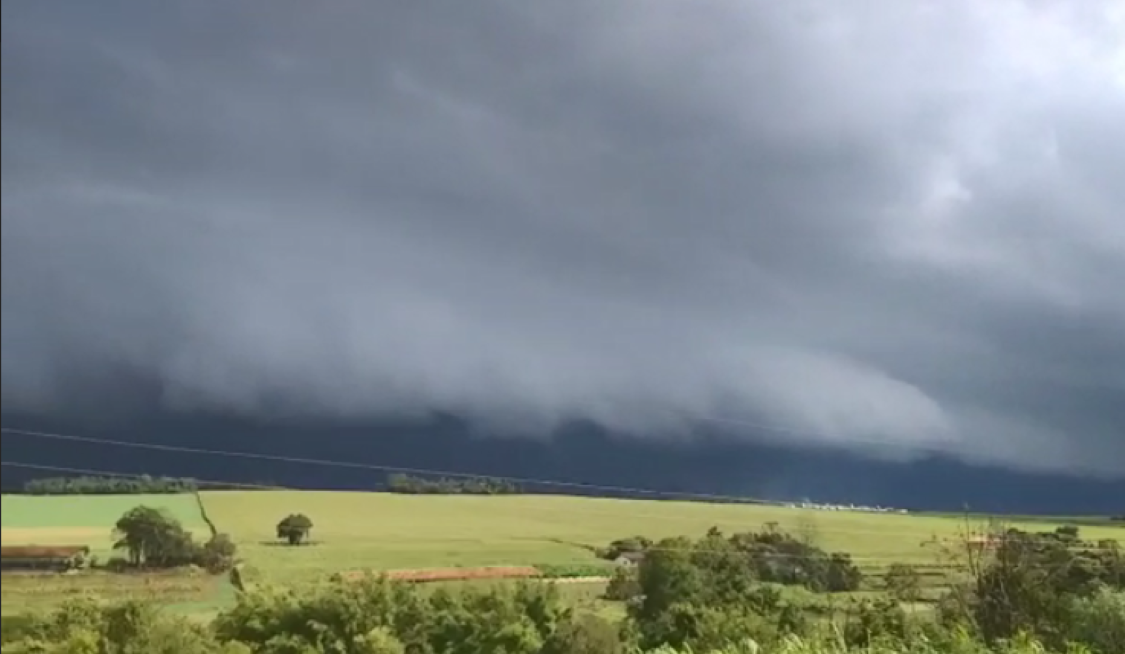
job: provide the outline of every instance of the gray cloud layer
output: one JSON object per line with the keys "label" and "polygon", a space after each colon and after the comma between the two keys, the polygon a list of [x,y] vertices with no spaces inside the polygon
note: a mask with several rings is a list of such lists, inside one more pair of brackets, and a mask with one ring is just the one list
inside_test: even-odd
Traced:
{"label": "gray cloud layer", "polygon": [[638,435],[685,436],[695,420],[720,418],[747,437],[950,452],[974,461],[1125,475],[1125,13],[1111,0],[821,2],[817,0],[472,2],[75,2],[3,3],[3,399],[5,407],[56,407],[73,390],[108,393],[105,370],[129,369],[159,378],[169,406],[355,415],[413,412],[430,406],[472,415],[494,429],[541,433],[561,418],[585,416]]}

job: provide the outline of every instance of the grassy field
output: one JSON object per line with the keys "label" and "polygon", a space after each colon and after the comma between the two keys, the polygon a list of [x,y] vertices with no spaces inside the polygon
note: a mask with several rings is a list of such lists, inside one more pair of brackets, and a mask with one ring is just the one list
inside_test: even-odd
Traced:
{"label": "grassy field", "polygon": [[[596,561],[587,547],[602,546],[616,538],[641,534],[655,538],[680,535],[700,536],[712,525],[729,532],[757,529],[770,522],[808,536],[828,550],[850,552],[861,567],[883,568],[891,562],[935,563],[936,551],[921,544],[933,538],[953,540],[967,528],[962,518],[819,511],[767,506],[540,496],[428,496],[373,493],[221,491],[202,494],[207,513],[222,531],[229,532],[261,581],[290,583],[319,579],[333,572],[366,569],[376,570],[448,566],[567,564],[589,564]],[[314,522],[312,547],[281,547],[273,536],[276,523],[288,513],[306,513]],[[1082,528],[1085,539],[1116,538],[1125,542],[1125,529],[1106,526]],[[1043,523],[1014,525],[1043,530]]]}
{"label": "grassy field", "polygon": [[[201,494],[206,513],[219,530],[230,534],[237,544],[250,582],[293,584],[315,582],[337,572],[488,565],[587,566],[598,563],[590,550],[617,538],[640,535],[656,538],[681,535],[697,537],[714,525],[727,532],[756,530],[771,522],[809,538],[830,551],[848,551],[873,579],[869,588],[878,589],[878,573],[892,563],[936,564],[938,552],[921,544],[934,539],[953,541],[969,526],[983,528],[984,519],[968,525],[962,517],[816,511],[767,506],[540,496],[434,496],[308,491],[220,491]],[[141,504],[164,507],[204,539],[208,532],[195,498],[189,495],[126,496],[4,497],[0,513],[5,544],[89,544],[100,556],[110,553],[112,524],[128,509]],[[48,606],[84,593],[108,599],[153,598],[184,613],[207,616],[231,601],[233,593],[224,579],[191,574],[117,575],[93,572],[68,575],[5,573],[2,587],[3,613]],[[314,521],[311,546],[289,547],[275,539],[276,523],[290,513],[305,513]],[[573,603],[611,616],[620,614],[622,606],[599,601],[603,583],[573,583],[559,589]],[[1084,539],[1115,539],[1125,542],[1125,527],[1097,525],[1081,527]],[[1040,519],[1024,519],[1012,525],[1037,531],[1051,527]],[[940,583],[943,572],[936,570],[929,579]]]}

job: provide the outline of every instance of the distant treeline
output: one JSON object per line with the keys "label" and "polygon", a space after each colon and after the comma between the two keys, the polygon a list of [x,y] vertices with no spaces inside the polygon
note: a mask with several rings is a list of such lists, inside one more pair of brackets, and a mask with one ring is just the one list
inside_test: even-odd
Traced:
{"label": "distant treeline", "polygon": [[192,493],[201,490],[268,490],[276,487],[270,484],[262,483],[250,485],[246,484],[217,482],[202,482],[193,478],[161,476],[140,475],[135,477],[91,476],[48,477],[29,480],[22,485],[21,492],[28,495],[92,495],[167,494]]}
{"label": "distant treeline", "polygon": [[522,492],[516,484],[505,480],[483,477],[461,478],[452,479],[444,478],[425,478],[402,474],[392,474],[387,477],[386,486],[387,490],[394,493],[415,494],[456,494],[489,495],[514,494]]}
{"label": "distant treeline", "polygon": [[41,478],[30,480],[23,485],[24,493],[32,495],[95,495],[118,494],[170,494],[195,492],[199,486],[193,478],[155,477],[143,475],[136,477],[79,476]]}

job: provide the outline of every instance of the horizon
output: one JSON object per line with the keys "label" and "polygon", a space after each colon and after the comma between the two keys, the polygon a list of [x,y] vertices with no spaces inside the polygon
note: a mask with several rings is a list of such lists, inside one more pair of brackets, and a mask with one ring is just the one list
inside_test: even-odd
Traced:
{"label": "horizon", "polygon": [[[526,5],[489,0],[432,11],[413,3],[259,4],[61,0],[2,4],[0,420],[4,427],[350,461],[396,462],[687,490],[754,491],[948,506],[963,502],[1001,506],[1106,507],[1125,491],[1125,188],[1111,171],[1125,168],[1125,18],[1114,0],[896,2],[886,4],[751,1],[694,5],[555,0]],[[74,462],[253,475],[255,467],[85,446],[60,448],[5,438],[4,461],[44,464]],[[269,468],[301,482],[333,476],[277,466]]]}
{"label": "horizon", "polygon": [[[754,446],[730,438],[711,441],[706,445],[637,442],[586,425],[552,440],[483,440],[462,426],[382,425],[379,439],[365,437],[377,428],[370,424],[296,426],[221,418],[151,416],[147,422],[107,423],[83,432],[77,425],[39,419],[36,430],[80,439],[76,441],[10,435],[10,415],[5,421],[4,461],[122,473],[193,477],[218,482],[251,483],[315,490],[373,490],[383,485],[387,472],[407,471],[544,481],[543,487],[569,487],[571,494],[613,496],[606,487],[640,489],[652,495],[723,495],[796,502],[807,497],[835,503],[891,506],[918,511],[961,512],[967,504],[974,512],[1005,514],[1113,515],[1121,512],[1119,497],[1125,496],[1125,482],[1052,475],[1030,475],[995,467],[967,466],[948,456],[904,462],[872,459],[842,450]],[[5,466],[4,488],[18,488],[29,478],[55,475]],[[97,440],[124,441],[124,447]],[[250,457],[225,454],[233,451],[247,453]]]}

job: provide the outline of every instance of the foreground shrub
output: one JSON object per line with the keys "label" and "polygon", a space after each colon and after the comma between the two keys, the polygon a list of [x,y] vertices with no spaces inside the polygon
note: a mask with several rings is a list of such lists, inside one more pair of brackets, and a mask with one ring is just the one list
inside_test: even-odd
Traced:
{"label": "foreground shrub", "polygon": [[881,642],[902,642],[910,640],[916,635],[908,618],[898,601],[889,598],[884,600],[859,602],[848,614],[843,633],[845,643],[854,647],[862,647]]}
{"label": "foreground shrub", "polygon": [[1080,541],[1077,527],[1067,526],[1051,532],[1033,533],[1010,529],[992,536],[993,551],[985,561],[974,569],[973,579],[969,584],[955,589],[939,604],[939,611],[945,624],[972,624],[987,643],[997,643],[1011,640],[1021,634],[1032,634],[1050,647],[1061,649],[1073,641],[1090,642],[1087,637],[1078,638],[1072,632],[1079,620],[1076,611],[1084,616],[1081,620],[1093,620],[1099,613],[1091,607],[1108,607],[1110,614],[1115,607],[1100,595],[1104,588],[1119,588],[1125,584],[1125,560],[1117,543],[1090,544]]}
{"label": "foreground shrub", "polygon": [[891,565],[884,577],[884,582],[886,590],[891,597],[903,602],[919,602],[922,596],[922,579],[917,569],[907,564],[897,563]]}
{"label": "foreground shrub", "polygon": [[637,572],[634,568],[618,567],[611,577],[604,594],[605,599],[613,601],[629,601],[640,596],[642,592]]}
{"label": "foreground shrub", "polygon": [[337,652],[348,654],[372,651],[356,644],[377,639],[384,650],[402,645],[405,651],[421,653],[472,654],[483,652],[502,654],[538,654],[569,616],[554,587],[546,584],[502,586],[485,590],[470,588],[454,593],[442,588],[427,594],[408,584],[372,577],[357,581],[337,581],[304,591],[263,591],[242,595],[234,608],[216,618],[215,628],[220,640],[248,643],[254,652]]}
{"label": "foreground shrub", "polygon": [[584,614],[579,616],[571,616],[562,622],[547,639],[543,648],[541,654],[623,654],[627,649],[619,628],[606,620],[594,615]]}
{"label": "foreground shrub", "polygon": [[28,619],[30,623],[22,629],[22,637],[14,642],[5,642],[3,649],[5,654],[248,654],[252,651],[246,645],[235,643],[220,644],[206,628],[168,615],[142,603],[128,602],[104,608],[90,600],[68,602],[49,616]]}
{"label": "foreground shrub", "polygon": [[1125,654],[1125,592],[1115,592],[1109,589],[1103,589],[1090,597],[1076,600],[1072,606],[1065,633],[1066,639],[1073,643],[1085,645],[1098,654]]}

